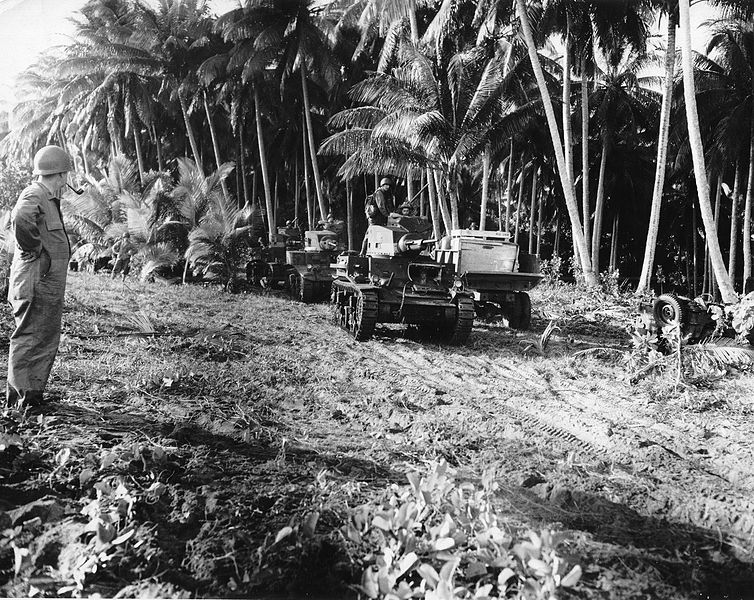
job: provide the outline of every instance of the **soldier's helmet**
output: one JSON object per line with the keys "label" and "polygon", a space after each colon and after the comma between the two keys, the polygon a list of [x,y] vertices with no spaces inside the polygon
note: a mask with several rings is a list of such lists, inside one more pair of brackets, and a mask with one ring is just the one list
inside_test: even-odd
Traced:
{"label": "soldier's helmet", "polygon": [[72,161],[70,155],[61,147],[54,145],[49,145],[42,148],[36,153],[33,163],[33,175],[50,175],[72,171],[73,167]]}
{"label": "soldier's helmet", "polygon": [[380,182],[380,186],[387,186],[392,187],[393,181],[392,183],[392,179],[388,177],[383,177]]}

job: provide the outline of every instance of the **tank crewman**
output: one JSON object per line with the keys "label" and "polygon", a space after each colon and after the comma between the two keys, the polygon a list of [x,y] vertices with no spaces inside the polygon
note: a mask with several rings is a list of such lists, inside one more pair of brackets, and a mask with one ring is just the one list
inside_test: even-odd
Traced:
{"label": "tank crewman", "polygon": [[[372,195],[368,196],[365,203],[365,213],[369,226],[374,225],[386,225],[388,217],[390,213],[394,212],[394,195],[392,189],[393,182],[389,177],[385,177],[380,182],[379,186]],[[362,244],[361,254],[365,256],[368,236],[368,229]]]}
{"label": "tank crewman", "polygon": [[404,216],[415,216],[415,211],[414,207],[410,202],[406,201],[398,207],[398,213]]}
{"label": "tank crewman", "polygon": [[122,277],[124,282],[130,270],[130,262],[131,258],[137,251],[136,246],[130,241],[130,232],[125,232],[121,238],[113,246],[112,250],[115,260],[111,275],[114,279],[117,273],[122,272]]}
{"label": "tank crewman", "polygon": [[43,393],[58,349],[68,264],[71,251],[60,208],[60,198],[67,183],[68,174],[73,168],[71,157],[62,147],[50,145],[39,150],[34,157],[33,173],[38,179],[22,191],[11,214],[11,224],[15,250],[10,270],[8,300],[11,305],[15,322],[15,329],[10,337],[6,399],[8,406],[38,406],[44,402]]}

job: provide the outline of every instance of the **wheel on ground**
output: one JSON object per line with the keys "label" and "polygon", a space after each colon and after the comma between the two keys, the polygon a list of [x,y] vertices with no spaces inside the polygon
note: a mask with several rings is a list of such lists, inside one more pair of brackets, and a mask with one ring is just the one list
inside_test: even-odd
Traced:
{"label": "wheel on ground", "polygon": [[656,323],[660,328],[671,325],[685,325],[688,316],[686,304],[673,294],[662,294],[654,301],[653,308],[653,313]]}

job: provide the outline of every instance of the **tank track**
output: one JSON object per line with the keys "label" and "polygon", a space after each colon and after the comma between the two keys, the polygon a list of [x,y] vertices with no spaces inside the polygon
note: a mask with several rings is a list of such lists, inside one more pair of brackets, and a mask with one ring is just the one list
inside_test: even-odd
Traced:
{"label": "tank track", "polygon": [[348,332],[358,341],[365,341],[372,337],[377,321],[379,300],[376,290],[360,289],[349,283],[333,282],[331,297],[334,323]]}

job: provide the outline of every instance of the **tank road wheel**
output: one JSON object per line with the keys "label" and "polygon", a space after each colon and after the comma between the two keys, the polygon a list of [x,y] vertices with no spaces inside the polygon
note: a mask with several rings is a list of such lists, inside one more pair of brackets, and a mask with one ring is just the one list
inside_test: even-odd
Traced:
{"label": "tank road wheel", "polygon": [[260,286],[262,278],[267,274],[267,265],[262,261],[254,260],[247,264],[246,270],[248,282],[255,286]]}
{"label": "tank road wheel", "polygon": [[348,294],[336,284],[333,284],[331,290],[331,300],[332,322],[339,327],[344,329],[348,329],[347,311],[347,307],[345,304]]}
{"label": "tank road wheel", "polygon": [[679,327],[685,324],[688,316],[686,305],[676,296],[672,294],[663,294],[656,299],[653,306],[653,314],[656,322],[659,328],[670,325],[679,325]]}
{"label": "tank road wheel", "polygon": [[522,330],[528,330],[531,325],[531,303],[529,295],[524,292],[516,292],[514,302],[506,304],[508,309],[504,313],[507,318],[509,327],[513,329]]}
{"label": "tank road wheel", "polygon": [[439,331],[441,341],[453,345],[461,345],[466,342],[473,327],[474,313],[474,304],[473,299],[466,297],[459,296],[456,300],[457,310],[456,317],[454,321],[445,322],[445,328]]}
{"label": "tank road wheel", "polygon": [[531,325],[531,301],[529,295],[525,292],[517,292],[516,297],[516,304],[518,309],[519,319],[519,324],[517,328],[520,330],[529,330]]}
{"label": "tank road wheel", "polygon": [[348,322],[348,328],[352,336],[358,341],[364,341],[370,338],[374,331],[378,314],[378,301],[376,293],[370,290],[357,291],[353,297],[352,307]]}
{"label": "tank road wheel", "polygon": [[307,303],[311,303],[317,301],[317,296],[316,292],[317,286],[315,281],[300,276],[299,279],[300,284],[299,287],[299,297],[302,302]]}
{"label": "tank road wheel", "polygon": [[297,300],[301,300],[301,276],[297,273],[291,273],[289,276],[289,291],[291,298]]}

